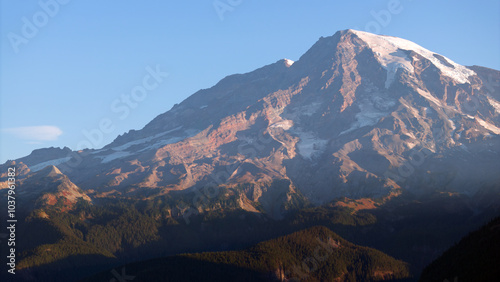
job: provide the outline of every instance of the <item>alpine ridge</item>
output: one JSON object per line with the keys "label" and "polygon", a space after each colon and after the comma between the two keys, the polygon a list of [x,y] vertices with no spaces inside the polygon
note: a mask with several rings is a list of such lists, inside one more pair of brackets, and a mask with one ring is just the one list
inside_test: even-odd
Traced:
{"label": "alpine ridge", "polygon": [[192,191],[212,186],[232,188],[245,186],[240,205],[249,210],[257,204],[263,205],[269,214],[274,209],[283,210],[294,197],[316,204],[322,204],[341,197],[386,199],[400,195],[404,189],[419,194],[441,191],[474,195],[480,191],[499,188],[500,116],[499,71],[476,66],[463,66],[407,40],[352,30],[345,30],[320,39],[296,62],[284,59],[248,73],[228,76],[211,88],[200,90],[154,119],[142,129],[129,131],[102,148],[77,151],[53,148],[34,151],[32,155],[16,160],[16,164],[27,166],[20,179],[53,164],[74,183],[92,197],[127,197],[132,195],[149,198],[175,191]]}

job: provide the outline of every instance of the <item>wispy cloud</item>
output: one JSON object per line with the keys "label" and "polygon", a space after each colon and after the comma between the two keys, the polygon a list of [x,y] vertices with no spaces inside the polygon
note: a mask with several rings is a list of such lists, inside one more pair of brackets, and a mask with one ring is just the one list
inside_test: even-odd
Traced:
{"label": "wispy cloud", "polygon": [[63,132],[59,127],[55,126],[49,126],[30,126],[26,127],[6,128],[1,130],[8,134],[10,134],[19,139],[26,140],[31,142],[48,141],[53,141],[57,139]]}

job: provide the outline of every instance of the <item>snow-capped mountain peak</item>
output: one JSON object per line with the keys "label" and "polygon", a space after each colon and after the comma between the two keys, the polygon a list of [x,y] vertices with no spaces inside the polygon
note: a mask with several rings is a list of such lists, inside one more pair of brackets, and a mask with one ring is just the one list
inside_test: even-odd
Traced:
{"label": "snow-capped mountain peak", "polygon": [[413,42],[405,39],[389,36],[377,35],[366,32],[354,30],[350,30],[365,42],[366,42],[376,55],[377,58],[383,67],[387,70],[388,74],[386,84],[387,89],[393,81],[395,72],[399,67],[413,73],[413,67],[408,56],[404,51],[413,51],[430,61],[445,75],[453,79],[459,83],[467,83],[470,76],[477,75],[474,71],[456,63],[445,57],[428,50]]}
{"label": "snow-capped mountain peak", "polygon": [[276,180],[289,183],[288,191],[300,190],[311,202],[320,203],[339,197],[383,197],[400,193],[402,187],[436,189],[472,193],[482,185],[500,182],[496,169],[500,164],[500,85],[500,72],[482,67],[465,67],[407,40],[389,36],[381,36],[359,31],[347,30],[318,40],[297,62],[283,59],[248,73],[228,76],[209,89],[200,90],[154,119],[141,130],[132,130],[101,149],[74,152],[68,149],[52,149],[40,150],[20,160],[33,172],[54,164],[79,187],[98,192],[114,190],[126,193],[150,188],[160,195],[175,190],[184,190],[213,183],[231,188],[249,184],[254,190],[252,201],[258,201],[270,196]]}

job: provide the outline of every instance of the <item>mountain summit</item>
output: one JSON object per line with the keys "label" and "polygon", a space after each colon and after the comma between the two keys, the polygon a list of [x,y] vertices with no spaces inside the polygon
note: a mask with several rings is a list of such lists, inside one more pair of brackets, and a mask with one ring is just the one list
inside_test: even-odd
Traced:
{"label": "mountain summit", "polygon": [[36,174],[39,177],[50,177],[54,178],[63,175],[59,169],[55,166],[54,165],[50,165],[48,166],[47,166],[41,170]]}
{"label": "mountain summit", "polygon": [[297,195],[318,205],[339,197],[362,198],[383,198],[397,196],[405,189],[417,194],[440,191],[474,194],[483,189],[499,188],[500,142],[500,72],[478,66],[466,67],[407,40],[352,30],[346,30],[318,40],[297,62],[285,59],[248,73],[228,76],[211,88],[198,91],[168,111],[158,116],[140,130],[132,130],[101,149],[72,152],[54,158],[53,149],[42,158],[43,150],[38,150],[36,161],[26,157],[21,160],[31,169],[54,164],[77,185],[85,190],[92,189],[96,195],[120,195],[145,192],[148,197],[176,190],[187,190],[215,186],[243,189],[240,204],[250,210],[252,203],[259,203],[270,213],[274,203],[285,206]]}

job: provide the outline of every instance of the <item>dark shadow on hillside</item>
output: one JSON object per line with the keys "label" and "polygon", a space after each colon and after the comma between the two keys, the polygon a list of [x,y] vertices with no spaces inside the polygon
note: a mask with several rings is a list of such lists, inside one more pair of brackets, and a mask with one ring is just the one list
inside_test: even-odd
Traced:
{"label": "dark shadow on hillside", "polygon": [[29,281],[44,282],[63,281],[68,282],[75,281],[89,275],[89,273],[94,273],[108,269],[117,264],[116,259],[105,257],[101,255],[74,255],[58,261],[40,266],[35,269],[29,268],[16,271],[15,278],[13,275],[5,276],[0,276],[0,281]]}
{"label": "dark shadow on hillside", "polygon": [[[262,273],[244,268],[222,264],[203,261],[186,257],[179,256],[177,257],[170,257],[162,259],[152,260],[128,265],[120,269],[116,269],[116,274],[131,281],[138,282],[143,281],[147,282],[156,281],[205,281],[222,282],[226,281],[230,282],[237,281],[279,281],[270,274]],[[80,282],[90,282],[109,281],[117,277],[110,271],[106,271],[82,280]]]}

